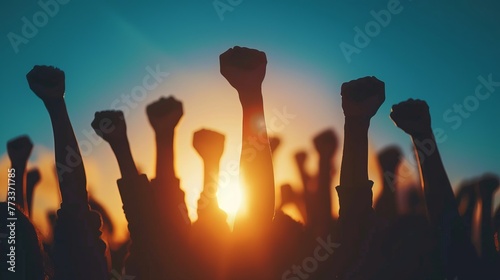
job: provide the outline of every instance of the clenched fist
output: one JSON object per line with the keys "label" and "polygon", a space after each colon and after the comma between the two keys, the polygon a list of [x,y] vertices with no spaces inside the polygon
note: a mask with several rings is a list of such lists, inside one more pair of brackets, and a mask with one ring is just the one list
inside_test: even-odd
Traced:
{"label": "clenched fist", "polygon": [[29,137],[24,135],[8,141],[7,146],[7,151],[10,159],[13,165],[26,164],[32,151],[33,145]]}
{"label": "clenched fist", "polygon": [[342,102],[342,106],[345,117],[368,119],[374,116],[379,108],[385,100],[385,83],[374,77],[366,77],[348,82],[342,84],[341,90]]}
{"label": "clenched fist", "polygon": [[267,58],[265,53],[254,49],[244,48],[236,46],[236,47],[230,49],[220,55],[220,72],[234,88],[238,91],[241,104],[247,104],[261,98],[261,96],[255,96],[256,94],[260,95],[261,87],[263,81],[266,73]]}
{"label": "clenched fist", "polygon": [[108,111],[95,112],[95,117],[91,124],[96,133],[106,141],[111,144],[117,144],[122,142],[127,139],[126,132],[126,125],[123,113],[122,111],[113,111]]}
{"label": "clenched fist", "polygon": [[219,161],[222,155],[224,148],[225,137],[224,135],[214,131],[202,129],[195,132],[193,136],[193,146],[198,153],[204,160]]}
{"label": "clenched fist", "polygon": [[429,108],[426,102],[421,100],[416,100],[411,99],[392,106],[390,117],[394,121],[395,125],[413,137],[420,136],[427,136],[432,134],[430,113],[429,112]]}
{"label": "clenched fist", "polygon": [[272,153],[276,152],[275,151],[279,146],[281,142],[280,138],[276,137],[270,137],[269,140],[270,148]]}
{"label": "clenched fist", "polygon": [[162,97],[157,101],[152,103],[147,106],[146,110],[149,121],[155,132],[167,132],[173,130],[176,126],[183,115],[183,106],[181,102],[171,96],[167,98]]}
{"label": "clenched fist", "polygon": [[55,99],[61,99],[64,97],[65,89],[65,76],[64,72],[57,68],[52,66],[35,66],[26,76],[30,89],[40,98],[44,101]]}
{"label": "clenched fist", "polygon": [[307,159],[307,153],[304,151],[300,151],[296,153],[294,157],[295,157],[295,162],[296,160],[297,165],[302,166],[304,166],[305,162]]}
{"label": "clenched fist", "polygon": [[331,158],[335,152],[338,146],[338,141],[336,136],[333,130],[329,129],[325,131],[324,131],[315,137],[314,138],[313,140],[315,148],[320,155],[326,157]]}

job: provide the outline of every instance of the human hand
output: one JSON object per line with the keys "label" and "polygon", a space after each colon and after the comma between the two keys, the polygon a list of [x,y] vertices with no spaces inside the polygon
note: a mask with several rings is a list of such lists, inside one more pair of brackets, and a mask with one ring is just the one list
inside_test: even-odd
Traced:
{"label": "human hand", "polygon": [[147,106],[146,110],[149,121],[154,130],[157,134],[160,133],[172,132],[177,125],[183,115],[183,106],[181,102],[170,95],[170,97],[166,98],[163,97]]}
{"label": "human hand", "polygon": [[57,99],[61,99],[64,97],[65,89],[65,73],[59,69],[55,67],[51,66],[40,66],[36,65],[26,76],[30,89],[40,98],[44,101],[52,100]]}
{"label": "human hand", "polygon": [[315,136],[313,140],[316,150],[320,156],[320,157],[331,158],[334,154],[338,146],[338,142],[337,137],[332,129],[328,129]]}
{"label": "human hand", "polygon": [[426,102],[421,100],[416,100],[411,99],[392,106],[390,117],[394,121],[395,125],[404,131],[408,134],[413,137],[418,136],[427,136],[432,135],[431,120],[428,106]]}
{"label": "human hand", "polygon": [[7,152],[13,166],[26,165],[32,150],[33,144],[30,139],[26,134],[22,136],[18,137],[8,141],[7,146]]}
{"label": "human hand", "polygon": [[227,51],[220,55],[220,72],[226,79],[238,92],[241,104],[244,105],[249,105],[262,100],[261,91],[261,86],[265,76],[266,72],[267,59],[265,53],[254,49],[236,46],[236,47],[228,49]]}
{"label": "human hand", "polygon": [[281,143],[279,138],[277,137],[270,137],[269,140],[270,148],[272,153],[274,153],[277,148],[279,147],[280,143]]}
{"label": "human hand", "polygon": [[295,160],[298,166],[303,167],[307,158],[307,153],[304,151],[300,151],[295,154]]}
{"label": "human hand", "polygon": [[366,77],[350,81],[342,84],[341,90],[342,102],[342,107],[346,118],[354,118],[369,119],[375,115],[379,108],[385,100],[385,84],[383,82],[372,76],[373,77]]}
{"label": "human hand", "polygon": [[117,144],[124,142],[127,138],[126,131],[126,125],[123,113],[122,111],[115,111],[110,110],[97,112],[96,111],[94,119],[91,124],[92,128],[95,130],[96,134],[112,145]]}
{"label": "human hand", "polygon": [[39,170],[38,168],[34,168],[34,169],[28,171],[27,174],[27,182],[30,182],[26,185],[28,186],[35,187],[40,180],[41,179],[41,175]]}
{"label": "human hand", "polygon": [[195,132],[193,136],[193,146],[198,153],[204,161],[219,161],[222,155],[224,148],[225,136],[217,132],[205,129],[202,129]]}

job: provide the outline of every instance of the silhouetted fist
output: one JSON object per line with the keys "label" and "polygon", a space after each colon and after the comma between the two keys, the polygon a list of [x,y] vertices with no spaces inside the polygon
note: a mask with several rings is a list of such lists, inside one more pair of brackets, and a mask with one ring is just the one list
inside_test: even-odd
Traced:
{"label": "silhouetted fist", "polygon": [[205,129],[202,129],[195,132],[193,136],[193,146],[200,156],[205,160],[219,161],[222,155],[224,148],[225,136],[217,132]]}
{"label": "silhouetted fist", "polygon": [[402,152],[398,146],[390,146],[383,149],[383,150],[378,153],[378,159],[381,166],[383,170],[395,171],[401,161]]}
{"label": "silhouetted fist", "polygon": [[52,99],[60,99],[64,97],[65,89],[65,76],[64,72],[57,68],[52,66],[35,66],[26,76],[30,89],[40,98],[45,101]]}
{"label": "silhouetted fist", "polygon": [[10,159],[13,165],[24,164],[28,161],[30,155],[33,147],[33,145],[29,137],[25,135],[18,137],[11,140],[7,143],[7,151]]}
{"label": "silhouetted fist", "polygon": [[391,119],[394,121],[395,125],[407,133],[412,136],[427,136],[432,134],[430,113],[429,112],[429,108],[426,102],[421,100],[416,100],[411,99],[392,106],[392,109],[390,115]]}
{"label": "silhouetted fist", "polygon": [[27,172],[27,182],[30,182],[26,185],[29,187],[35,187],[38,182],[40,181],[41,177],[41,176],[40,172],[38,168],[35,168]]}
{"label": "silhouetted fist", "polygon": [[111,144],[116,144],[121,143],[127,139],[126,132],[126,125],[123,113],[122,111],[114,111],[111,110],[107,111],[96,112],[94,119],[91,124],[92,127],[98,135],[106,141]]}
{"label": "silhouetted fist", "polygon": [[247,104],[252,101],[259,100],[262,96],[254,96],[256,92],[260,93],[262,83],[266,73],[267,58],[265,53],[254,49],[244,48],[236,46],[236,47],[230,49],[220,55],[220,72],[234,88],[238,91],[241,104]]}
{"label": "silhouetted fist", "polygon": [[373,77],[366,77],[350,81],[342,84],[341,90],[342,102],[342,106],[345,117],[369,119],[374,116],[379,108],[385,100],[385,84],[383,82],[372,76]]}
{"label": "silhouetted fist", "polygon": [[269,140],[270,148],[272,153],[274,153],[277,148],[279,147],[280,143],[281,143],[279,138],[275,137],[270,137]]}
{"label": "silhouetted fist", "polygon": [[316,136],[313,140],[315,148],[319,154],[321,156],[328,157],[332,157],[336,150],[338,146],[338,141],[336,136],[333,130],[329,129],[325,131],[324,131]]}
{"label": "silhouetted fist", "polygon": [[176,126],[183,115],[183,106],[181,102],[171,96],[167,98],[162,97],[157,101],[152,103],[147,106],[146,110],[149,121],[155,132],[167,132],[173,130]]}
{"label": "silhouetted fist", "polygon": [[298,166],[304,166],[305,162],[307,159],[307,153],[304,151],[300,151],[295,154],[295,160]]}
{"label": "silhouetted fist", "polygon": [[493,174],[485,174],[480,178],[478,183],[479,193],[483,199],[490,199],[496,191],[500,186],[499,177]]}

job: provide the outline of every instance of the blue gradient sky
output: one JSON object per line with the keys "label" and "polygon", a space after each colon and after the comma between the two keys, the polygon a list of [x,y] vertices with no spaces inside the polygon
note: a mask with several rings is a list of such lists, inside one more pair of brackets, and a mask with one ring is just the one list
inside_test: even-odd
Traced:
{"label": "blue gradient sky", "polygon": [[[461,180],[488,172],[500,173],[499,122],[500,86],[485,100],[479,101],[479,106],[454,130],[454,122],[444,120],[443,113],[474,95],[479,76],[488,77],[491,73],[493,81],[500,81],[500,3],[496,1],[459,1],[401,0],[399,14],[393,14],[388,25],[382,28],[360,52],[351,56],[352,61],[348,63],[339,46],[343,41],[354,46],[355,26],[365,30],[365,25],[374,19],[370,12],[386,9],[389,1],[244,0],[220,18],[210,0],[162,1],[89,1],[71,0],[60,8],[27,44],[19,44],[19,52],[15,52],[7,36],[11,31],[21,36],[22,16],[33,22],[33,15],[42,9],[34,0],[2,1],[0,12],[0,51],[3,101],[1,115],[3,121],[0,142],[4,143],[12,137],[28,133],[36,144],[53,149],[52,134],[48,116],[40,101],[29,91],[24,75],[36,64],[54,65],[66,71],[68,108],[79,140],[85,139],[82,131],[89,130],[94,111],[109,109],[112,102],[141,82],[147,66],[158,66],[171,75],[129,114],[129,126],[138,129],[132,137],[134,153],[145,170],[152,171],[152,164],[143,154],[152,154],[151,133],[144,115],[145,104],[162,96],[173,94],[185,103],[184,128],[180,128],[178,146],[187,151],[193,130],[207,125],[228,133],[228,144],[236,157],[239,125],[238,118],[231,119],[230,112],[239,113],[237,98],[218,72],[218,55],[235,44],[264,50],[268,57],[268,73],[264,87],[266,93],[266,114],[285,106],[297,116],[282,134],[293,139],[283,145],[280,157],[285,161],[293,150],[304,146],[312,151],[309,138],[321,129],[333,126],[340,134],[342,125],[339,91],[342,82],[373,74],[386,83],[386,101],[372,122],[371,133],[372,146],[376,150],[397,142],[409,155],[410,139],[395,127],[388,117],[391,105],[411,97],[427,100],[431,109],[433,127],[442,129],[447,138],[439,147],[451,180],[455,184]],[[88,156],[90,162],[99,161],[103,155],[111,157],[108,147],[102,145]],[[193,163],[179,159],[183,163],[201,168],[200,162]],[[199,161],[192,150],[186,157]],[[286,181],[287,172],[283,171],[278,179]],[[5,145],[0,145],[0,154],[5,154]],[[457,118],[458,114],[453,112],[448,116]]]}

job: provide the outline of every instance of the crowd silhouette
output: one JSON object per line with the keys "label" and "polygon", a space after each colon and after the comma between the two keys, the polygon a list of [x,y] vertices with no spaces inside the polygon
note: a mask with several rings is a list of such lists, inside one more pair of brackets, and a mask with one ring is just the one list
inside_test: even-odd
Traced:
{"label": "crowd silhouette", "polygon": [[[264,280],[343,279],[500,279],[500,207],[494,211],[493,197],[500,184],[497,175],[485,174],[464,182],[455,197],[432,131],[430,109],[424,100],[412,99],[393,105],[390,117],[396,126],[411,137],[420,176],[420,187],[412,190],[403,201],[399,200],[397,175],[403,153],[398,146],[388,146],[377,154],[384,179],[380,199],[373,201],[372,182],[368,175],[368,136],[371,120],[385,100],[385,83],[374,77],[365,77],[344,83],[341,88],[344,125],[342,160],[339,170],[333,160],[339,149],[339,137],[331,128],[321,132],[312,139],[318,157],[317,174],[309,174],[305,167],[309,154],[300,150],[293,155],[301,181],[300,192],[286,184],[281,186],[281,204],[275,205],[275,185],[272,156],[284,139],[268,136],[265,123],[262,83],[266,74],[266,53],[254,49],[234,47],[220,55],[220,73],[237,92],[242,108],[240,175],[246,203],[245,213],[238,212],[232,231],[227,222],[227,214],[220,209],[217,197],[220,162],[225,146],[225,135],[206,128],[193,133],[192,144],[203,163],[203,184],[197,207],[198,219],[193,223],[188,219],[184,193],[174,167],[174,147],[176,128],[184,113],[182,102],[172,97],[163,97],[146,107],[146,114],[155,134],[156,148],[156,173],[153,179],[139,172],[131,151],[125,117],[122,111],[97,111],[91,126],[110,147],[117,161],[121,177],[116,179],[131,239],[118,248],[110,248],[106,240],[114,230],[111,219],[102,206],[88,195],[85,167],[65,104],[65,73],[53,66],[35,66],[26,76],[30,88],[43,103],[50,117],[54,137],[55,163],[62,202],[57,213],[47,213],[53,229],[53,241],[44,244],[31,220],[33,216],[33,193],[41,177],[38,169],[26,170],[33,144],[28,136],[17,137],[7,143],[8,156],[17,175],[15,185],[8,189],[8,201],[0,203],[1,235],[10,235],[8,213],[12,210],[16,216],[15,273],[9,270],[11,246],[4,238],[0,244],[1,279],[107,280],[112,279]],[[295,205],[304,219],[304,224],[294,220],[282,211],[285,205]],[[331,198],[337,194],[340,208],[338,219],[333,217]],[[340,170],[340,184],[332,191],[332,177]],[[406,211],[400,211],[403,202]]]}

